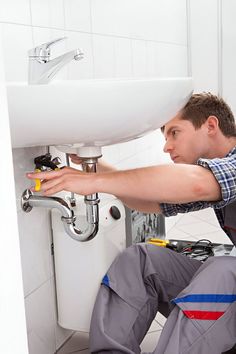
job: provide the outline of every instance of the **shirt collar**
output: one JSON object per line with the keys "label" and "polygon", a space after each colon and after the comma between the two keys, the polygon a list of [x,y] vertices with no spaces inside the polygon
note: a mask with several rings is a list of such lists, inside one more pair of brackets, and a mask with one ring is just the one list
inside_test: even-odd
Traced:
{"label": "shirt collar", "polygon": [[236,154],[236,145],[234,148],[230,150],[228,154],[227,153],[226,157],[229,157],[235,154]]}

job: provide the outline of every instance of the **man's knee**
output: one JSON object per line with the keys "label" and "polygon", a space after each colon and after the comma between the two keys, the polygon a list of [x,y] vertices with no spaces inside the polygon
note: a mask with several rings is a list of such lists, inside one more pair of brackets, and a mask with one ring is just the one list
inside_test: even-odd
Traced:
{"label": "man's knee", "polygon": [[145,243],[139,243],[129,247],[125,250],[116,258],[111,267],[112,270],[121,268],[124,269],[124,268],[128,271],[134,272],[140,269],[144,277],[150,274],[156,273],[157,271],[161,272],[161,269],[166,270],[167,265],[172,257],[174,252],[170,250],[165,248],[152,245]]}
{"label": "man's knee", "polygon": [[213,283],[220,282],[224,282],[232,287],[232,286],[235,287],[236,283],[236,257],[226,256],[222,256],[220,257],[213,257],[209,258],[196,274],[195,279],[204,278],[205,278],[205,281],[206,285],[213,282]]}

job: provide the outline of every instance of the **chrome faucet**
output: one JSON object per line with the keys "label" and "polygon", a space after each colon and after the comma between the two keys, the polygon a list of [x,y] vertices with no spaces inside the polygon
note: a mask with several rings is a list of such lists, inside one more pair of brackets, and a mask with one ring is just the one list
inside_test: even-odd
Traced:
{"label": "chrome faucet", "polygon": [[29,71],[28,84],[46,84],[50,82],[61,68],[65,65],[72,60],[79,60],[83,59],[84,55],[81,49],[77,49],[66,53],[58,57],[51,59],[51,46],[60,41],[66,39],[66,36],[43,44],[32,49],[28,51],[29,59]]}

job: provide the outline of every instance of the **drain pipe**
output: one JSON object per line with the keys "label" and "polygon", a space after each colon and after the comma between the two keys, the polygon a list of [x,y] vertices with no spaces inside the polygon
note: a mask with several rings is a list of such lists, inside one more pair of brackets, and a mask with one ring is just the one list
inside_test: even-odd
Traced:
{"label": "drain pipe", "polygon": [[[34,195],[28,188],[22,195],[21,204],[23,211],[27,212],[31,211],[33,207],[38,207],[55,208],[59,210],[62,215],[61,219],[63,223],[65,231],[70,237],[77,241],[83,242],[88,241],[94,238],[98,232],[99,226],[99,211],[98,207],[99,199],[97,193],[90,195],[85,196],[84,199],[86,206],[87,227],[83,232],[75,227],[76,216],[74,215],[74,211],[70,208],[68,204],[64,199],[57,197],[50,197]],[[96,168],[97,158],[90,158],[83,161],[83,169],[87,172],[96,172]]]}
{"label": "drain pipe", "polygon": [[[71,192],[71,197],[69,199],[71,207],[76,207],[76,200],[74,192]],[[70,166],[70,162],[69,155],[68,153],[64,154],[66,155],[66,164],[69,168]]]}

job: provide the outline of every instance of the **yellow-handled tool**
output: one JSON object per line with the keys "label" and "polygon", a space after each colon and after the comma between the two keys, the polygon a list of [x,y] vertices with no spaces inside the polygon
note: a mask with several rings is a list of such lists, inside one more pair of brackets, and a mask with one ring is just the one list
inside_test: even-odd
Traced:
{"label": "yellow-handled tool", "polygon": [[[35,188],[34,186],[35,191],[40,191],[41,187],[41,180],[40,179],[36,179],[34,180],[35,184]],[[41,172],[41,170],[37,168],[33,171],[37,173]]]}
{"label": "yellow-handled tool", "polygon": [[[36,192],[40,191],[41,187],[41,180],[39,179],[34,179],[35,184],[34,188]],[[43,172],[39,169],[37,168],[33,171],[37,173],[39,172]],[[60,168],[58,167],[56,168],[54,169],[56,170],[60,170]]]}
{"label": "yellow-handled tool", "polygon": [[156,238],[151,238],[146,242],[149,244],[151,244],[162,247],[166,247],[168,246],[170,242],[169,240],[165,240]]}
{"label": "yellow-handled tool", "polygon": [[[34,158],[35,168],[35,170],[34,170],[36,173],[41,172],[45,170],[59,170],[60,168],[56,166],[61,163],[59,158],[54,158],[52,161],[52,157],[50,153],[46,153],[48,154],[38,156]],[[35,191],[40,191],[41,187],[41,180],[36,178],[34,181],[35,181],[35,188],[34,186]]]}

